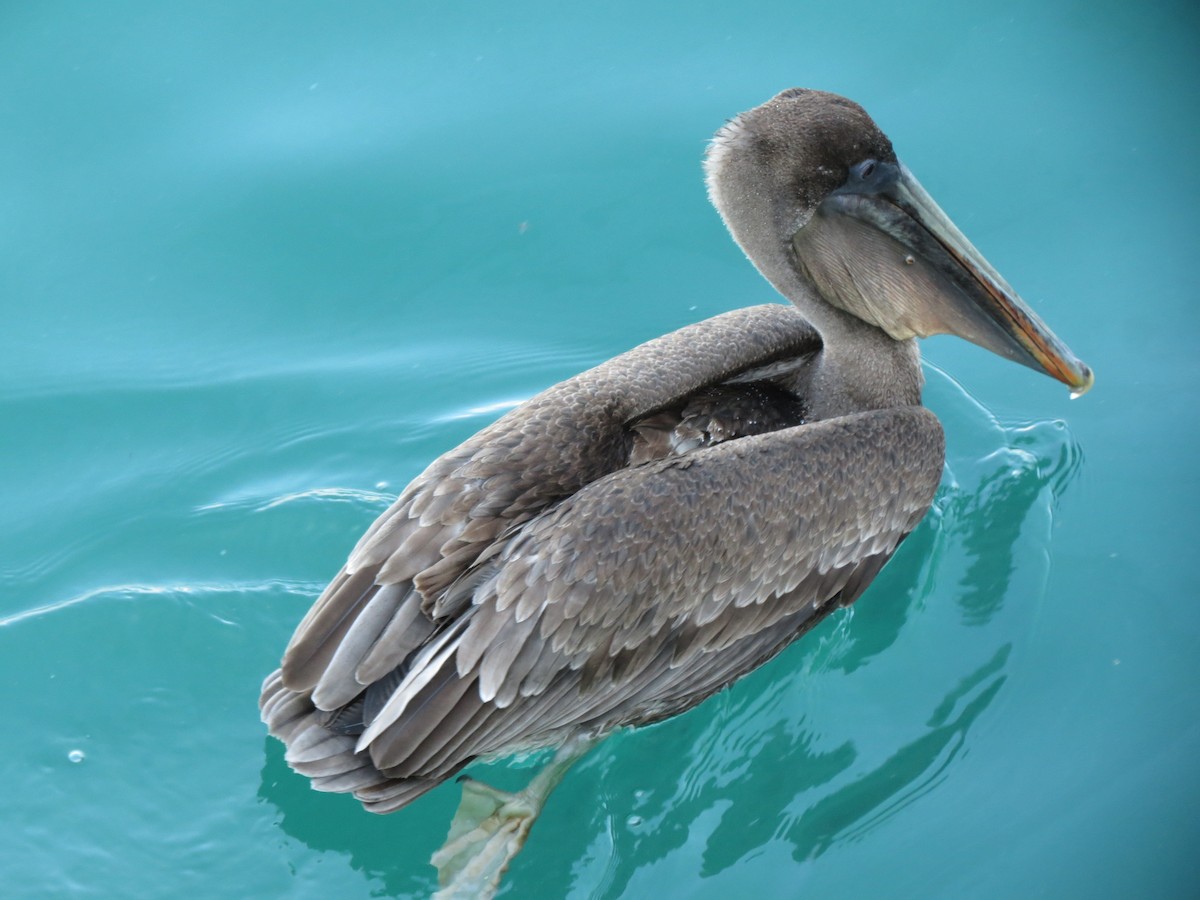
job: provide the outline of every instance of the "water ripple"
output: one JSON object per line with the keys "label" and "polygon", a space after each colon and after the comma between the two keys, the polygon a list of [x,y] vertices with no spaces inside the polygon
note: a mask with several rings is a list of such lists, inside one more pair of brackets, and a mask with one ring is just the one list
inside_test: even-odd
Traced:
{"label": "water ripple", "polygon": [[205,512],[219,510],[248,510],[254,512],[262,512],[278,507],[290,504],[314,501],[322,503],[329,502],[385,508],[394,501],[396,495],[350,488],[328,487],[292,492],[264,499],[260,496],[246,496],[235,499],[207,503],[196,507],[196,512]]}
{"label": "water ripple", "polygon": [[[41,605],[0,618],[0,627],[5,627],[56,613],[77,606],[108,598],[121,599],[172,596],[195,598],[213,595],[248,595],[259,594],[274,595],[281,594],[310,598],[322,588],[323,584],[272,579],[258,582],[227,582],[160,584],[128,584],[103,586],[66,598]],[[237,624],[210,613],[214,619],[230,625]]]}

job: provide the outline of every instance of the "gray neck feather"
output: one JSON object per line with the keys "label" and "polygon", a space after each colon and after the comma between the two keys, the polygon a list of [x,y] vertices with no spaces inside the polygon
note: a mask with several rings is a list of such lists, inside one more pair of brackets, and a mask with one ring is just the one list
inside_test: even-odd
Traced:
{"label": "gray neck feather", "polygon": [[858,411],[920,404],[923,381],[915,339],[896,341],[879,328],[831,304],[801,271],[790,239],[812,215],[812,208],[797,214],[794,209],[780,202],[773,173],[753,166],[750,155],[738,153],[739,143],[748,139],[734,120],[719,133],[709,151],[705,166],[710,197],[733,237],[761,274],[786,298],[798,308],[822,338],[823,349],[816,365],[807,402],[810,419],[823,419]]}

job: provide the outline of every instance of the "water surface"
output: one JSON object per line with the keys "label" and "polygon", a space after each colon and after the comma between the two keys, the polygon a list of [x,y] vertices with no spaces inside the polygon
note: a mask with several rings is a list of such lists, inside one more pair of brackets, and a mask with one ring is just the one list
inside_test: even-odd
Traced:
{"label": "water surface", "polygon": [[[613,737],[569,775],[510,875],[505,896],[1174,897],[1195,891],[1200,609],[1195,602],[1197,311],[1192,260],[1197,234],[1196,17],[1189,5],[872,3],[606,4],[360,4],[351,9],[301,1],[180,9],[154,4],[7,8],[0,16],[0,244],[0,453],[0,677],[10,714],[0,745],[5,784],[0,865],[6,896],[423,896],[433,882],[424,860],[443,838],[457,795],[448,785],[392,817],[369,817],[350,799],[316,794],[288,770],[257,719],[257,691],[295,624],[367,524],[428,461],[539,389],[668,330],[727,309],[775,299],[730,242],[705,199],[698,168],[705,139],[729,116],[792,84],[836,90],[863,102],[943,208],[1099,375],[1093,394],[1072,403],[1060,385],[947,337],[926,343],[928,402],[946,425],[949,464],[934,509],[861,601],[729,691],[670,723]],[[501,762],[475,774],[514,787],[529,771]]]}

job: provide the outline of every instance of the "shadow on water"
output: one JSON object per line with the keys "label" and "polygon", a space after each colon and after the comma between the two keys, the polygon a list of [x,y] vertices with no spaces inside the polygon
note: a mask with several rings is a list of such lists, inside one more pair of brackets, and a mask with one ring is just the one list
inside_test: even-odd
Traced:
{"label": "shadow on water", "polygon": [[[642,734],[617,735],[598,750],[564,782],[506,881],[505,896],[547,891],[562,895],[570,886],[591,896],[624,896],[638,871],[685,847],[703,847],[697,876],[709,877],[731,868],[769,843],[784,841],[797,862],[816,859],[842,841],[855,841],[948,779],[972,728],[1002,691],[1013,647],[1003,628],[985,629],[1011,599],[1025,598],[1031,570],[1044,581],[1049,558],[1043,549],[1057,496],[1071,482],[1082,460],[1063,423],[1049,421],[1004,428],[954,384],[950,409],[937,411],[971,433],[948,460],[946,476],[932,510],[854,610],[835,615],[779,660],[691,713]],[[388,896],[425,893],[434,883],[425,862],[445,832],[458,791],[444,788],[378,826],[345,798],[316,795],[287,770],[279,745],[269,740],[260,796],[280,810],[279,828],[314,850],[345,853],[354,868],[379,881]],[[926,693],[902,708],[907,726],[869,751],[853,738],[850,727],[836,731],[812,721],[802,706],[807,685],[864,669],[899,640],[908,621],[918,615],[954,636],[976,633],[980,652],[953,657]],[[648,767],[635,763],[646,752],[670,763]]]}
{"label": "shadow on water", "polygon": [[258,797],[279,811],[274,826],[315,852],[344,855],[351,867],[379,884],[372,894],[390,897],[427,897],[436,889],[435,871],[426,864],[429,857],[440,843],[449,824],[453,806],[447,804],[444,823],[430,824],[431,814],[423,823],[412,818],[417,809],[389,817],[373,816],[364,812],[360,804],[347,796],[321,793],[310,789],[306,781],[291,771],[284,760],[283,744],[269,737],[265,741],[264,763]]}
{"label": "shadow on water", "polygon": [[[965,744],[966,732],[997,695],[1005,680],[1003,675],[990,681],[954,720],[935,726],[919,738],[898,748],[881,766],[831,793],[808,808],[785,833],[792,845],[792,857],[798,861],[818,857],[838,840],[857,838],[936,785]],[[710,842],[705,861],[713,865],[710,874],[736,862],[736,858],[720,860],[716,852],[729,845],[715,840]],[[965,683],[977,682],[986,671],[996,668],[990,663],[965,679]],[[993,662],[1006,658],[1010,649],[1007,645],[999,650]],[[953,706],[953,691],[942,704]]]}

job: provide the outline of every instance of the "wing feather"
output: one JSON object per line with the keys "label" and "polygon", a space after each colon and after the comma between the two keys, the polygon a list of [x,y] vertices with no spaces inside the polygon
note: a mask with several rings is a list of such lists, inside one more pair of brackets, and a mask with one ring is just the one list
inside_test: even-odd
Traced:
{"label": "wing feather", "polygon": [[[543,598],[537,618],[540,627],[525,638],[544,643],[561,662],[586,652],[589,689],[581,696],[580,721],[610,685],[645,669],[655,654],[644,648],[666,644],[664,633],[679,637],[669,660],[677,670],[710,664],[704,658],[763,632],[807,607],[811,616],[837,598],[844,604],[856,598],[927,509],[941,476],[942,434],[931,412],[914,408],[870,412],[731,442],[698,453],[683,466],[667,460],[608,475],[528,525],[498,557],[503,576],[488,584],[475,601],[490,610],[522,608],[524,596],[504,597],[507,592],[532,593]],[[530,576],[564,531],[573,533],[577,522],[589,522],[593,539],[578,544],[570,567],[562,576],[566,589]],[[743,543],[737,503],[751,507],[759,543]],[[639,553],[618,565],[625,542],[654,549],[652,556]],[[543,683],[549,670],[540,653],[525,678],[537,674]],[[699,513],[688,498],[703,495],[716,514]],[[620,668],[611,662],[623,653]]]}
{"label": "wing feather", "polygon": [[362,686],[377,681],[398,666],[433,634],[434,626],[422,613],[420,595],[411,587],[404,585],[389,585],[384,588],[403,594],[403,600],[360,663],[355,673],[355,681]]}
{"label": "wing feather", "polygon": [[[510,743],[549,743],[574,728],[601,729],[656,720],[689,707],[771,657],[838,605],[856,598],[927,509],[941,475],[941,430],[931,413],[915,408],[865,413],[720,445],[698,453],[685,466],[666,460],[608,475],[528,524],[493,561],[501,574],[484,582],[476,593],[473,622],[486,622],[487,639],[474,643],[468,628],[456,645],[446,642],[437,659],[466,678],[479,678],[479,690],[456,696],[456,702],[479,703],[477,713],[455,707],[466,732],[446,740],[428,759],[444,766],[457,759],[501,751]],[[573,536],[575,580],[565,595],[519,622],[515,614],[527,590],[549,598],[551,586],[530,575],[564,533]],[[372,727],[390,747],[409,728],[408,709],[401,703]],[[739,504],[752,506],[761,543],[750,547],[740,543]],[[623,541],[657,550],[633,554],[617,566]],[[591,541],[574,540],[578,522],[591,522]],[[709,501],[699,508],[690,500],[697,495]],[[772,564],[754,567],[752,560],[766,558]]]}
{"label": "wing feather", "polygon": [[[434,620],[461,611],[436,607],[437,599],[515,528],[628,462],[630,440],[628,423],[705,385],[726,380],[749,368],[760,368],[816,350],[820,339],[793,307],[767,304],[735,311],[701,322],[649,342],[538,395],[432,463],[369,528],[352,551],[348,563],[305,618],[291,640],[281,668],[285,685],[300,692],[321,684],[317,702],[325,707],[361,688],[360,671],[388,671],[397,662],[382,646],[397,635],[382,615],[356,631],[354,652],[343,654],[334,670],[328,670],[353,623],[362,615],[378,585],[400,585],[402,597],[411,588],[421,594],[426,624],[409,621],[407,604],[397,606],[422,642],[435,632]],[[358,672],[348,663],[363,646],[374,648]],[[550,561],[547,574],[572,563],[568,554]]]}

